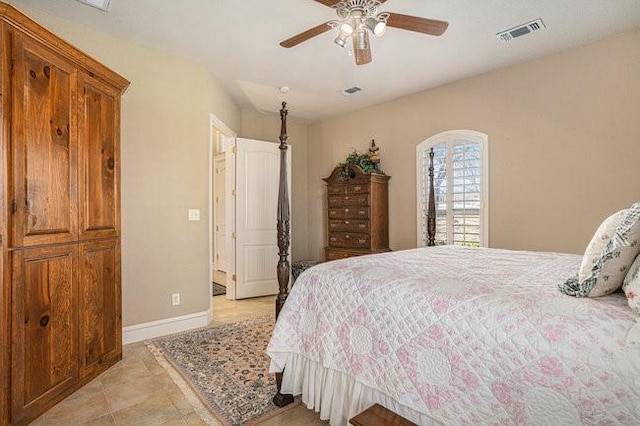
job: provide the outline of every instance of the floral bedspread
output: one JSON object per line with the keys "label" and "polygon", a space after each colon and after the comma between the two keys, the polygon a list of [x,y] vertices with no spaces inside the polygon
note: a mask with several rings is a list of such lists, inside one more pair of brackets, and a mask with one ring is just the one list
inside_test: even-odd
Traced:
{"label": "floral bedspread", "polygon": [[282,369],[290,352],[329,368],[347,374],[359,383],[382,392],[398,402],[445,424],[527,424],[556,425],[589,424],[640,424],[640,350],[626,345],[625,337],[634,320],[623,294],[616,294],[599,298],[575,298],[559,293],[557,285],[578,270],[582,257],[574,255],[444,246],[402,251],[329,262],[315,266],[300,275],[280,315],[267,350],[274,370]]}

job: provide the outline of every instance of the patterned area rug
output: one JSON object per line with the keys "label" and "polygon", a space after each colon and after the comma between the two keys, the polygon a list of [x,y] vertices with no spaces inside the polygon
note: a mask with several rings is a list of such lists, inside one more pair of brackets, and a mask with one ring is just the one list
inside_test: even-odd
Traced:
{"label": "patterned area rug", "polygon": [[212,283],[212,295],[214,296],[225,295],[226,293],[226,287],[222,285],[216,283]]}
{"label": "patterned area rug", "polygon": [[269,315],[246,321],[219,325],[191,331],[153,340],[150,344],[150,349],[167,360],[190,386],[204,404],[223,425],[247,425],[256,424],[299,404],[299,400],[282,409],[272,404],[271,399],[276,391],[275,376],[268,373],[269,359],[265,352],[274,324],[274,317]]}

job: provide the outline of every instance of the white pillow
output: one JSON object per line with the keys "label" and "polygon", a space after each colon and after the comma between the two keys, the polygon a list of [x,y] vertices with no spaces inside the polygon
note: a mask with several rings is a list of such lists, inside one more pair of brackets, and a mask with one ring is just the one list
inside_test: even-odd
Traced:
{"label": "white pillow", "polygon": [[637,256],[623,282],[623,290],[627,298],[629,305],[636,315],[640,316],[640,256]]}
{"label": "white pillow", "polygon": [[629,268],[640,251],[640,203],[635,203],[631,208],[617,212],[606,219],[600,226],[594,235],[585,252],[580,270],[577,277],[572,277],[560,286],[560,290],[567,294],[580,297],[595,297],[609,294],[620,288]]}

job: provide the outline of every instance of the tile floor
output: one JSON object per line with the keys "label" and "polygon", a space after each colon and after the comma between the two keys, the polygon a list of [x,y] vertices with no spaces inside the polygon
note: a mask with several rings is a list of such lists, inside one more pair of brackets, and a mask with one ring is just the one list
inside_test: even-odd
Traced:
{"label": "tile floor", "polygon": [[[134,425],[138,426],[181,425],[204,425],[203,420],[197,415],[192,406],[164,369],[156,360],[143,342],[123,346],[122,361],[51,409],[31,424],[35,426],[106,425]],[[274,312],[274,296],[238,301],[229,301],[223,296],[216,296],[214,300],[214,324],[242,320]],[[269,426],[296,425],[327,425],[329,422],[322,422],[316,413],[300,405],[266,421],[262,425]]]}

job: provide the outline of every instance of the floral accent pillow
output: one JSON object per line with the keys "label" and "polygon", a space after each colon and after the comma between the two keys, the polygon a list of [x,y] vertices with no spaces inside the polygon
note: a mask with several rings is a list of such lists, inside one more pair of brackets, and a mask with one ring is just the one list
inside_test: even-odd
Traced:
{"label": "floral accent pillow", "polygon": [[579,273],[559,286],[560,290],[566,294],[578,297],[597,297],[612,293],[620,288],[629,268],[640,251],[640,203],[636,203],[628,209],[620,211],[607,218],[600,226],[587,247]]}
{"label": "floral accent pillow", "polygon": [[629,305],[636,315],[640,316],[640,256],[636,257],[636,258],[624,280],[622,288],[627,298]]}

